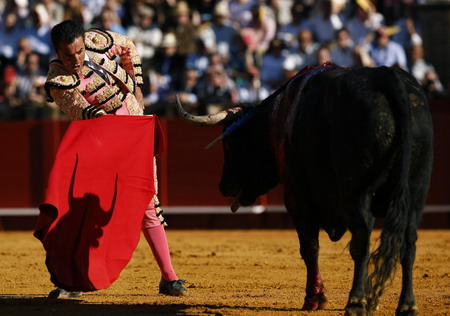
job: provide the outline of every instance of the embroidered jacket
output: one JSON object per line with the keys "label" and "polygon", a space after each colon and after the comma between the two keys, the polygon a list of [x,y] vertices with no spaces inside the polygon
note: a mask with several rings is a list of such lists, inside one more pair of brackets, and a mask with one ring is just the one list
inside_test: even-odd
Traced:
{"label": "embroidered jacket", "polygon": [[122,106],[126,106],[131,115],[143,115],[143,110],[134,95],[136,86],[143,86],[141,62],[134,44],[130,38],[113,32],[96,29],[90,29],[85,34],[85,42],[86,52],[92,61],[106,70],[109,81],[109,85],[99,74],[84,64],[79,74],[74,74],[67,70],[59,60],[55,60],[50,63],[45,87],[49,97],[49,101],[54,101],[72,120],[89,119],[95,114],[102,109],[107,113],[113,113]]}

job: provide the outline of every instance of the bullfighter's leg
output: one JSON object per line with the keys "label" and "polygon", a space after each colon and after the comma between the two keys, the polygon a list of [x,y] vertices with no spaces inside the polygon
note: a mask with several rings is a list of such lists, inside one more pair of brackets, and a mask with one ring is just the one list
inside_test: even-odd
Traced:
{"label": "bullfighter's leg", "polygon": [[349,228],[352,234],[350,245],[350,253],[354,263],[354,272],[352,288],[349,295],[349,299],[345,308],[345,315],[367,315],[367,303],[365,291],[365,286],[368,274],[368,263],[370,255],[370,238],[374,223],[374,219],[369,210],[369,203],[370,199],[368,195],[362,199],[360,204]]}
{"label": "bullfighter's leg", "polygon": [[142,224],[143,233],[152,251],[162,275],[159,287],[159,293],[172,296],[179,296],[186,295],[188,292],[183,285],[185,281],[178,278],[172,265],[169,248],[165,232],[164,227],[159,218],[157,217],[155,207],[155,199],[152,199],[146,210]]}

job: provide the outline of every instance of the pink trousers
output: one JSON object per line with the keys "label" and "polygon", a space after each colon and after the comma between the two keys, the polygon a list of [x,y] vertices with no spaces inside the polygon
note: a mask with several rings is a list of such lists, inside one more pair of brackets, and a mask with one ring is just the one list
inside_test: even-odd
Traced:
{"label": "pink trousers", "polygon": [[[157,198],[157,190],[158,186],[157,177],[156,159],[154,157],[154,179],[155,195],[151,200],[145,211],[144,217],[142,223],[142,231],[151,249],[162,275],[162,278],[168,281],[179,280],[173,268],[171,261],[170,253],[164,227],[157,215],[155,205],[159,202]],[[116,111],[115,115],[130,115],[125,104],[120,109]]]}

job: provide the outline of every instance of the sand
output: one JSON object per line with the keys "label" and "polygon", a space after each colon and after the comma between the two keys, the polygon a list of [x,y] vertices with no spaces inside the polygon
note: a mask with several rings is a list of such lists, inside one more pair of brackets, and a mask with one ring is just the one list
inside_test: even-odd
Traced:
{"label": "sand", "polygon": [[[143,237],[132,259],[119,278],[109,289],[84,294],[81,298],[52,300],[45,297],[53,288],[44,262],[45,254],[40,242],[32,237],[32,232],[0,231],[0,316],[9,315],[213,315],[342,315],[352,281],[353,265],[347,245],[351,236],[347,233],[340,242],[331,242],[323,232],[320,236],[320,264],[329,302],[325,310],[312,312],[302,311],[306,274],[304,265],[299,255],[298,239],[294,230],[175,230],[168,229],[167,233],[175,269],[179,277],[187,279],[188,297],[168,297],[158,294],[157,288],[160,277],[157,265]],[[421,315],[450,315],[450,230],[420,230],[419,235],[417,254],[414,272],[414,288]],[[377,315],[394,315],[400,290],[400,273],[397,273],[394,280],[382,297]],[[379,232],[374,232],[374,241]]]}

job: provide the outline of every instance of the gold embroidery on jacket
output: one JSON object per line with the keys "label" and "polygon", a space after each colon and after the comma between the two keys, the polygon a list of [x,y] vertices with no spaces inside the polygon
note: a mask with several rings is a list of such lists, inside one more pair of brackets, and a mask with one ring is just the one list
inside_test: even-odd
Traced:
{"label": "gold embroidery on jacket", "polygon": [[95,74],[93,81],[89,82],[86,86],[86,90],[91,94],[94,94],[102,88],[106,86],[106,84],[105,82],[99,75]]}
{"label": "gold embroidery on jacket", "polygon": [[83,77],[87,78],[91,77],[94,72],[91,68],[85,65],[84,65],[81,70],[81,73],[85,76]]}
{"label": "gold embroidery on jacket", "polygon": [[108,51],[113,45],[114,41],[111,35],[108,33],[102,30],[93,28],[95,29],[93,29],[88,30],[85,34],[85,45],[87,49],[98,53],[104,53]]}
{"label": "gold embroidery on jacket", "polygon": [[133,93],[135,92],[135,84],[133,80],[127,72],[121,67],[118,64],[115,60],[110,60],[100,55],[94,54],[92,54],[91,58],[93,59],[91,60],[105,69],[121,81],[126,85],[128,90]]}
{"label": "gold embroidery on jacket", "polygon": [[79,78],[77,74],[70,73],[69,71],[65,69],[62,63],[58,60],[53,60],[49,65],[49,69],[46,81],[44,86],[47,93],[48,101],[53,102],[53,98],[50,93],[50,88],[65,89],[72,89],[76,87],[80,84]]}
{"label": "gold embroidery on jacket", "polygon": [[78,87],[74,89],[69,89],[65,90],[61,89],[51,89],[51,93],[53,98],[56,103],[62,110],[65,113],[73,120],[78,120],[83,119],[82,114],[83,110],[90,105],[78,91]]}

